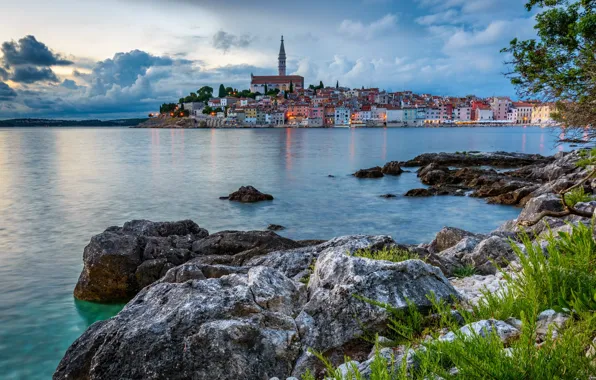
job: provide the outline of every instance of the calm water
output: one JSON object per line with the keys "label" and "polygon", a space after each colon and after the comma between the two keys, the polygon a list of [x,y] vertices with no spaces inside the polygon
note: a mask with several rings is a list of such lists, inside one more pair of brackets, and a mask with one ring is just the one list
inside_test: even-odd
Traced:
{"label": "calm water", "polygon": [[[105,306],[73,301],[72,292],[82,266],[82,251],[92,235],[131,219],[142,218],[159,221],[191,218],[211,232],[226,229],[263,229],[271,222],[289,227],[281,234],[293,238],[326,238],[353,233],[390,234],[401,243],[427,242],[445,224],[479,232],[490,231],[506,220],[517,216],[519,209],[485,204],[482,200],[465,197],[408,198],[382,199],[377,196],[388,192],[402,194],[410,188],[421,187],[414,172],[376,180],[358,180],[348,175],[356,170],[393,160],[406,160],[424,152],[481,150],[490,151],[500,150],[548,154],[556,152],[552,131],[535,128],[505,128],[326,130],[187,130],[61,129],[32,128],[28,129],[0,129],[0,379],[48,379],[67,348],[93,321],[111,316],[119,310],[119,306]],[[275,196],[274,202],[246,205],[217,200],[246,183]]]}

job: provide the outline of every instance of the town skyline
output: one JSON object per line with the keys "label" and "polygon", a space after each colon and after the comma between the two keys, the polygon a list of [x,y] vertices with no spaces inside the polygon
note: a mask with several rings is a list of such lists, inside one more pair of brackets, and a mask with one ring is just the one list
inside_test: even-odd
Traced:
{"label": "town skyline", "polygon": [[[284,35],[287,51],[287,75],[304,76],[306,86],[322,81],[328,85],[339,84],[350,88],[377,87],[393,92],[406,90],[448,96],[508,96],[516,99],[514,89],[503,75],[505,56],[498,52],[514,37],[533,38],[534,16],[523,8],[524,1],[480,0],[471,4],[458,0],[445,1],[421,0],[399,3],[388,0],[351,1],[340,4],[334,1],[324,3],[309,17],[305,9],[294,9],[285,4],[267,2],[272,19],[266,28],[259,26],[264,17],[251,9],[251,2],[227,1],[226,12],[213,1],[178,1],[168,7],[154,2],[114,1],[120,11],[105,18],[109,3],[64,1],[52,6],[39,2],[25,21],[18,14],[19,7],[12,2],[4,10],[7,22],[0,27],[0,118],[28,117],[101,118],[137,117],[155,109],[158,104],[184,96],[204,85],[215,87],[222,83],[240,89],[249,88],[251,75],[270,75],[276,73],[280,34]],[[187,17],[163,17],[168,9]],[[72,23],[58,15],[67,9]],[[38,22],[47,13],[58,17]]]}

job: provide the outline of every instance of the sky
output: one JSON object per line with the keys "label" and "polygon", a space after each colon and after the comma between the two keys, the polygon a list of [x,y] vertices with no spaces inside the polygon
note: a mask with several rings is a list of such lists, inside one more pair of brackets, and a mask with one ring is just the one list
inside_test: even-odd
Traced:
{"label": "sky", "polygon": [[320,83],[353,87],[377,87],[391,91],[408,90],[439,95],[515,96],[515,90],[504,76],[506,56],[499,52],[515,37],[523,39],[535,38],[535,14],[525,10],[525,0],[298,0],[97,0],[0,0],[2,19],[0,26],[0,119],[23,117],[77,119],[90,118],[109,119],[147,116],[165,102],[174,102],[205,85],[217,88],[220,83],[240,89],[248,88],[251,75],[276,75],[280,37],[284,35],[288,74],[304,75],[306,85]]}

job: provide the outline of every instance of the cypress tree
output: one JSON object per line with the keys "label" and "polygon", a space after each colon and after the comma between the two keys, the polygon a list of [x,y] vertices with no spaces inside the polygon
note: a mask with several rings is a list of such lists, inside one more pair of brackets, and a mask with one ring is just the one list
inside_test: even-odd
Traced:
{"label": "cypress tree", "polygon": [[226,90],[223,84],[220,84],[218,97],[221,98],[225,97],[227,93],[226,94]]}

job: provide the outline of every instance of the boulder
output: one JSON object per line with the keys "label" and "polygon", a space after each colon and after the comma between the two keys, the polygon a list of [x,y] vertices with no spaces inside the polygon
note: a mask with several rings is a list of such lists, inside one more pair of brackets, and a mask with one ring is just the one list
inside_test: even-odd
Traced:
{"label": "boulder", "polygon": [[436,163],[442,165],[465,166],[490,166],[508,168],[520,167],[525,165],[538,164],[544,164],[553,161],[554,158],[541,156],[536,154],[512,153],[504,152],[489,152],[485,153],[477,152],[465,152],[463,153],[426,153],[418,156],[411,160],[401,163],[401,166],[409,167],[422,166],[432,163]]}
{"label": "boulder", "polygon": [[552,211],[557,212],[563,210],[563,206],[561,200],[559,196],[551,193],[547,193],[531,199],[526,204],[524,208],[517,219],[518,222],[523,221],[530,221],[536,219],[541,212],[546,211]]}
{"label": "boulder", "polygon": [[467,236],[454,246],[440,252],[435,255],[441,265],[438,265],[446,276],[451,276],[454,274],[455,270],[464,266],[464,258],[472,253],[479,243],[481,238],[473,236]]}
{"label": "boulder", "polygon": [[536,335],[538,340],[542,341],[546,340],[550,329],[552,333],[552,338],[557,338],[559,333],[566,325],[571,316],[563,313],[557,312],[554,310],[550,309],[542,312],[538,315],[536,325]]}
{"label": "boulder", "polygon": [[394,194],[389,193],[387,194],[380,195],[381,198],[390,199],[390,198],[394,198],[398,197]]}
{"label": "boulder", "polygon": [[399,164],[400,163],[396,161],[392,161],[385,164],[382,169],[382,173],[386,175],[394,175],[394,176],[402,174],[403,172]]}
{"label": "boulder", "polygon": [[429,251],[437,253],[445,250],[454,246],[466,237],[472,237],[479,238],[481,235],[469,232],[458,228],[452,227],[445,227],[440,230],[432,241],[429,246]]}
{"label": "boulder", "polygon": [[424,188],[419,188],[415,189],[412,189],[408,191],[404,194],[404,196],[409,197],[428,197],[433,195],[433,191],[432,193],[431,190]]}
{"label": "boulder", "polygon": [[82,300],[100,302],[120,302],[129,300],[142,288],[158,279],[169,269],[184,262],[190,258],[190,245],[193,241],[206,237],[209,233],[190,220],[175,222],[153,222],[145,220],[136,220],[125,223],[123,227],[111,227],[102,233],[92,237],[90,242],[85,248],[83,258],[84,266],[74,291],[75,297]]}
{"label": "boulder", "polygon": [[273,200],[274,199],[272,195],[263,193],[258,190],[252,186],[242,186],[236,191],[228,195],[228,199],[231,201],[235,201],[245,203],[252,203],[256,202]]}
{"label": "boulder", "polygon": [[208,256],[213,257],[230,256],[234,256],[230,263],[234,265],[243,265],[243,262],[255,256],[263,255],[276,250],[284,250],[302,247],[301,244],[289,239],[282,237],[271,231],[223,231],[211,235],[203,239],[194,242],[192,246],[192,257]]}
{"label": "boulder", "polygon": [[269,224],[267,228],[267,230],[272,231],[279,231],[284,230],[287,228],[281,225],[275,224]]}
{"label": "boulder", "polygon": [[501,267],[508,265],[508,263],[516,259],[516,256],[509,242],[505,239],[498,236],[491,236],[478,244],[470,254],[463,257],[462,263],[474,266],[478,273],[483,275],[496,274],[497,270],[495,264]]}
{"label": "boulder", "polygon": [[379,178],[384,177],[384,175],[381,167],[377,166],[372,168],[359,170],[353,174],[354,177],[359,178]]}
{"label": "boulder", "polygon": [[407,299],[421,309],[429,309],[431,304],[427,297],[432,292],[441,300],[451,301],[453,297],[457,297],[457,293],[439,269],[418,260],[409,260],[397,263],[386,261],[361,258],[348,255],[344,249],[330,249],[320,255],[317,261],[308,286],[309,300],[295,319],[302,339],[303,351],[294,368],[293,375],[303,374],[306,369],[313,369],[317,364],[317,359],[307,352],[308,347],[323,353],[337,365],[343,362],[344,355],[359,361],[366,360],[371,347],[364,342],[361,338],[365,330],[369,333],[381,333],[386,330],[389,314],[385,309],[370,304],[355,296],[386,303],[399,310],[408,308]]}
{"label": "boulder", "polygon": [[[257,267],[249,270],[248,275],[231,275],[216,279],[178,283],[159,283],[144,289],[116,316],[108,320],[95,323],[68,348],[52,379],[153,379],[166,377],[170,379],[222,380],[267,379],[274,376],[288,377],[301,350],[300,338],[294,318],[305,299],[305,286],[289,279],[271,268]],[[131,361],[131,355],[139,359]]]}

